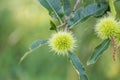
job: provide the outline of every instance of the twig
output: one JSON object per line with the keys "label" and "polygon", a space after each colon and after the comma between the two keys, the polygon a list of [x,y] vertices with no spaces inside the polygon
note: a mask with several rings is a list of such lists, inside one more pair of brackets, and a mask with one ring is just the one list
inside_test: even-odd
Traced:
{"label": "twig", "polygon": [[65,31],[67,32],[68,30],[69,25],[67,23],[64,30]]}
{"label": "twig", "polygon": [[66,22],[64,22],[64,23],[59,25],[58,28],[60,28],[64,26],[65,24],[66,26]]}
{"label": "twig", "polygon": [[[69,26],[67,22],[67,19],[65,17],[64,23],[58,26],[58,28],[60,28],[64,26],[65,26],[64,31],[67,31]],[[80,0],[76,0],[76,2],[71,13],[70,14],[70,18],[74,17],[73,16],[73,14],[77,8],[77,7],[80,2]]]}
{"label": "twig", "polygon": [[70,15],[71,19],[73,17],[73,13],[76,11],[77,7],[80,2],[80,0],[77,0],[72,11]]}
{"label": "twig", "polygon": [[77,0],[72,11],[73,13],[77,8],[77,7],[80,2],[80,0]]}
{"label": "twig", "polygon": [[[70,14],[70,18],[73,18],[75,16],[73,15],[75,11],[76,10],[78,5],[80,2],[80,0],[76,0],[76,2],[72,11]],[[66,25],[64,31],[67,31],[69,27],[68,22],[67,24],[67,19],[65,19],[65,21]]]}

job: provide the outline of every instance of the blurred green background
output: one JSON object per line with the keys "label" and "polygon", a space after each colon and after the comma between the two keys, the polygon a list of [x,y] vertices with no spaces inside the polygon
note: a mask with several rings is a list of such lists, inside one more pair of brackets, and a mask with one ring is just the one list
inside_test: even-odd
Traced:
{"label": "blurred green background", "polygon": [[[50,26],[49,22],[50,18],[46,9],[41,6],[38,0],[0,0],[0,80],[78,80],[79,77],[70,62],[67,56],[59,56],[54,53],[55,52],[50,52],[50,48],[47,45],[43,46],[30,54],[19,66],[18,64],[20,59],[23,55],[28,49],[29,45],[34,41],[38,39],[48,39],[54,31],[49,30]],[[78,46],[75,51],[75,53],[80,59],[83,63],[85,67],[88,74],[89,79],[92,80],[120,80],[120,63],[119,59],[120,53],[118,49],[117,56],[117,61],[114,62],[112,59],[112,49],[113,51],[112,45],[106,50],[104,56],[103,54],[97,62],[97,63],[93,65],[87,66],[86,63],[89,57],[92,53],[95,47],[102,42],[95,34],[94,31],[94,26],[97,19],[91,16],[88,20],[83,23],[79,24],[72,30],[77,40],[77,46]],[[116,3],[116,8],[118,12],[118,17],[119,19],[120,5],[120,1]],[[91,4],[93,0],[84,0]],[[74,4],[75,1],[71,0],[71,4],[72,2]]]}

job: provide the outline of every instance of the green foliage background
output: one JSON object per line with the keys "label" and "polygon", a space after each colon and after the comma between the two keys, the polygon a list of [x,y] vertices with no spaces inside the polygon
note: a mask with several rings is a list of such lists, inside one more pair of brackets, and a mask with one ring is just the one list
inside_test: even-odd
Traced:
{"label": "green foliage background", "polygon": [[[5,0],[0,0],[0,80],[78,80],[78,76],[79,77],[73,67],[70,63],[68,58],[65,56],[59,56],[54,53],[55,52],[50,52],[50,48],[46,45],[38,49],[30,54],[20,65],[18,64],[20,59],[23,55],[28,49],[29,44],[30,44],[37,39],[48,39],[54,31],[49,30],[50,26],[49,21],[50,17],[48,14],[47,10],[41,6],[38,0],[9,0],[11,1]],[[110,46],[102,57],[98,60],[96,64],[88,66],[87,67],[86,63],[89,57],[93,52],[94,48],[102,42],[95,34],[94,31],[94,26],[97,22],[97,18],[91,17],[84,22],[77,25],[73,30],[78,41],[77,47],[75,52],[83,63],[84,64],[88,74],[89,79],[92,80],[120,80],[120,75],[119,77],[120,71],[120,63],[119,58],[120,54],[119,50],[117,56],[118,60],[114,62],[112,59],[112,46]],[[117,13],[118,18],[120,18],[120,1],[116,3],[115,2]],[[85,5],[85,6],[89,4],[94,2],[96,0],[82,0],[88,2],[83,4]],[[71,0],[72,6],[75,2],[75,0]]]}

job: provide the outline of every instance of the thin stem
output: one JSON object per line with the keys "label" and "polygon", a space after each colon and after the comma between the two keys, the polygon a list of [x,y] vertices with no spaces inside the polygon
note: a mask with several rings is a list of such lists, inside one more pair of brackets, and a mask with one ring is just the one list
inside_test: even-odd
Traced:
{"label": "thin stem", "polygon": [[64,21],[65,22],[65,26],[64,31],[66,31],[67,33],[68,29],[69,25],[68,25],[66,17]]}
{"label": "thin stem", "polygon": [[69,25],[67,23],[64,30],[65,31],[67,32],[69,27]]}
{"label": "thin stem", "polygon": [[[80,2],[80,0],[76,0],[76,2],[71,13],[70,14],[70,18],[74,17],[74,15],[73,15],[76,10],[78,5]],[[68,31],[69,27],[68,22],[67,24],[67,19],[65,19],[66,26],[65,27],[64,31]]]}
{"label": "thin stem", "polygon": [[[69,24],[67,22],[68,19],[65,18],[64,23],[63,23],[57,27],[60,28],[64,26],[65,26],[64,31],[68,31],[69,27]],[[77,0],[71,13],[70,14],[70,18],[74,17],[73,16],[73,14],[77,8],[77,7],[80,2],[80,0]]]}
{"label": "thin stem", "polygon": [[81,0],[77,0],[72,11],[70,15],[70,17],[73,17],[73,13],[76,11],[78,4],[79,6],[80,1]]}
{"label": "thin stem", "polygon": [[66,23],[65,22],[61,24],[57,27],[59,28],[63,27]]}
{"label": "thin stem", "polygon": [[74,12],[77,8],[77,7],[80,2],[80,0],[77,0],[72,11]]}

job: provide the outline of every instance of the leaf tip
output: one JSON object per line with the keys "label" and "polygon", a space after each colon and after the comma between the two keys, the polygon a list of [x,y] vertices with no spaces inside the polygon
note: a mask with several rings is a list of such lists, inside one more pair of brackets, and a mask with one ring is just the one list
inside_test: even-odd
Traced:
{"label": "leaf tip", "polygon": [[93,61],[89,60],[88,62],[87,60],[87,65],[90,65],[96,63]]}

